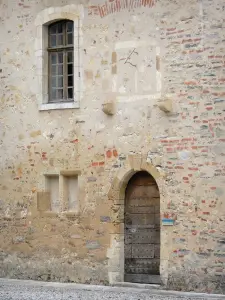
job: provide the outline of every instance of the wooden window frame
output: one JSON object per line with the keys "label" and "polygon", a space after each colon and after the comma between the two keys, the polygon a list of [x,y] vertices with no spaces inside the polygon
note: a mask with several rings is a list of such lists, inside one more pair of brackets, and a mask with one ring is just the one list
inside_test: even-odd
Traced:
{"label": "wooden window frame", "polygon": [[[49,96],[48,103],[53,103],[51,104],[57,103],[74,102],[74,22],[71,20],[62,20],[51,23],[48,27],[48,49],[47,47],[48,55],[48,92]],[[52,91],[53,89],[51,79],[52,81],[52,66],[51,57],[52,53],[57,53],[62,51],[63,55],[63,76],[62,74],[63,80],[63,98],[61,99],[52,99]],[[63,46],[60,46],[50,47],[50,43],[51,35],[50,31],[52,26],[59,24],[61,22],[62,26]],[[72,84],[72,86],[68,87],[68,79],[69,75],[67,70],[68,64],[67,58],[69,52],[72,52],[73,61],[72,62],[72,68],[73,72],[71,75],[73,79]],[[69,23],[73,23],[72,38],[72,44],[67,44],[67,24]],[[72,90],[72,98],[68,98],[68,89],[71,88]],[[56,81],[58,78],[57,73],[56,77]],[[57,32],[56,34],[56,40],[57,38]],[[58,66],[58,63],[56,63],[56,66]]]}

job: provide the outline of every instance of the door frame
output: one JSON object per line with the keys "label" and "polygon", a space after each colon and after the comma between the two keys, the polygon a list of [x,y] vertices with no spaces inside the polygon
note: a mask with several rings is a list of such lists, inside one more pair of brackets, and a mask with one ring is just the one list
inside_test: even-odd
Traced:
{"label": "door frame", "polygon": [[[124,219],[125,197],[125,190],[129,181],[134,174],[140,171],[146,171],[154,178],[159,189],[160,199],[160,215],[162,215],[162,211],[165,211],[165,202],[163,190],[165,179],[165,174],[159,170],[150,163],[146,161],[142,155],[128,155],[128,164],[121,168],[117,173],[112,182],[108,195],[111,208],[111,220],[110,241],[110,245],[107,250],[108,266],[108,278],[110,284],[114,284],[124,282]],[[163,284],[166,284],[168,276],[168,257],[167,253],[163,247],[164,243],[161,242],[163,240],[167,237],[164,233],[164,228],[160,225],[161,240],[160,245],[160,277]]]}
{"label": "door frame", "polygon": [[[153,257],[139,257],[131,255],[129,248],[130,249],[134,247],[139,247],[139,256],[146,245],[148,249],[151,249],[152,245],[147,245],[144,240],[133,241],[133,238],[138,238],[138,234],[134,232],[133,233],[128,229],[130,224],[132,228],[136,228],[136,225],[143,225],[138,230],[140,234],[147,234],[146,239],[149,235],[148,230],[154,232],[154,238],[158,239],[158,241],[149,240],[148,243],[160,246],[160,195],[156,181],[147,171],[138,171],[130,179],[127,184],[125,195],[124,218],[124,258],[125,262],[124,267],[124,281],[136,283],[145,283],[159,284],[160,282],[160,271],[159,273],[160,256],[155,257],[155,249]],[[132,201],[137,201],[138,199],[148,188],[153,188],[152,194],[148,194],[148,198],[145,209],[151,205],[157,206],[157,211],[150,211],[147,213],[142,210],[137,212],[138,207],[131,206]],[[134,268],[145,267],[145,263],[153,263],[154,270],[149,266],[150,274],[140,273],[140,270],[126,271],[127,264],[132,266]],[[148,216],[147,223],[142,223],[142,218]],[[127,225],[126,219],[126,214],[132,222]],[[154,224],[154,228],[145,227],[145,225],[150,225]],[[152,223],[152,214],[154,217],[154,223]],[[140,262],[136,265],[136,258]],[[125,242],[128,237],[128,243]],[[138,197],[136,193],[138,190]],[[126,253],[126,248],[128,252]],[[156,216],[157,220],[155,220]]]}

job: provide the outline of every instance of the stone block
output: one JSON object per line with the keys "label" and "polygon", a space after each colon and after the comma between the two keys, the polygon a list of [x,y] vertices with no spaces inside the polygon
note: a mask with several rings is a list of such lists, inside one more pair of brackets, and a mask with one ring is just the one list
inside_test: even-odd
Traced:
{"label": "stone block", "polygon": [[160,71],[160,57],[158,54],[156,57],[156,67],[157,71]]}
{"label": "stone block", "polygon": [[86,244],[86,248],[90,250],[100,249],[101,247],[100,243],[98,241],[94,241],[90,240],[91,241],[87,241]]}
{"label": "stone block", "polygon": [[143,162],[141,166],[141,169],[145,170],[150,174],[156,179],[162,176],[160,172],[159,172],[157,168],[154,167],[151,163]]}
{"label": "stone block", "polygon": [[111,220],[110,216],[100,216],[100,221],[105,223],[106,221],[107,223],[111,221]]}
{"label": "stone block", "polygon": [[117,182],[121,185],[123,183],[127,183],[127,182],[132,176],[135,172],[134,171],[130,166],[131,165],[129,165],[124,168],[120,170],[119,171],[117,174],[116,179],[117,177]]}
{"label": "stone block", "polygon": [[17,236],[13,238],[13,243],[15,244],[24,243],[25,241],[25,237],[21,236]]}
{"label": "stone block", "polygon": [[108,267],[108,272],[120,272],[121,266],[119,265],[115,265],[117,264],[109,266]]}
{"label": "stone block", "polygon": [[116,199],[120,199],[120,192],[119,190],[114,188],[113,186],[109,191],[108,196],[109,200],[114,201]]}
{"label": "stone block", "polygon": [[169,260],[170,255],[171,247],[167,245],[163,245],[162,243],[160,250],[160,255],[161,259],[165,260]]}
{"label": "stone block", "polygon": [[140,171],[141,167],[142,160],[142,156],[139,154],[135,155],[128,155],[128,159],[131,169],[134,169],[134,171]]}
{"label": "stone block", "polygon": [[111,284],[119,282],[123,282],[124,281],[123,276],[124,278],[124,272],[108,272],[109,279],[109,283]]}
{"label": "stone block", "polygon": [[111,69],[112,74],[117,74],[117,53],[116,52],[112,52],[112,71]]}
{"label": "stone block", "polygon": [[110,227],[110,233],[113,234],[123,234],[124,232],[124,223],[112,223]]}
{"label": "stone block", "polygon": [[119,198],[118,200],[117,198],[113,200],[113,203],[116,205],[124,205],[124,198]]}
{"label": "stone block", "polygon": [[69,237],[72,239],[81,239],[82,237],[83,236],[76,234],[74,234]]}
{"label": "stone block", "polygon": [[124,221],[124,206],[122,205],[114,205],[113,207],[112,205],[111,219],[113,223],[120,223]]}

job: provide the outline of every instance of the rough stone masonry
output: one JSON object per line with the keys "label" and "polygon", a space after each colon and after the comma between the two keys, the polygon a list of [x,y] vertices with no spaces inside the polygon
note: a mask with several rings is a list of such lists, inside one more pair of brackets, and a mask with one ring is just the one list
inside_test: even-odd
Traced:
{"label": "rough stone masonry", "polygon": [[[0,0],[0,162],[0,277],[100,284],[124,282],[124,193],[129,180],[137,171],[145,170],[156,179],[160,195],[160,279],[166,288],[212,292],[225,292],[225,286],[225,122],[225,32],[224,27],[225,9],[224,0],[92,0],[88,1],[62,0]],[[46,31],[50,23],[62,19],[74,20],[75,86],[75,103],[47,104],[48,87]]]}

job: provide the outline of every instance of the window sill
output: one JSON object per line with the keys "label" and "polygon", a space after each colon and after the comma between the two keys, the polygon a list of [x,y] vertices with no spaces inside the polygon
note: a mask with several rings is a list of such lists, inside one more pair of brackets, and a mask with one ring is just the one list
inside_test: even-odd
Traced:
{"label": "window sill", "polygon": [[51,103],[41,104],[39,107],[39,111],[58,110],[61,109],[70,109],[79,108],[79,103],[77,102],[68,102],[66,103]]}
{"label": "window sill", "polygon": [[58,217],[59,213],[58,212],[50,211],[41,211],[40,214],[41,217]]}
{"label": "window sill", "polygon": [[68,218],[76,218],[80,216],[79,212],[77,211],[66,211],[62,212],[46,211],[40,211],[40,216],[43,217],[53,217],[53,218],[55,217],[64,216]]}
{"label": "window sill", "polygon": [[65,211],[64,210],[63,215],[70,218],[71,217],[78,217],[79,215],[80,214],[76,211]]}

